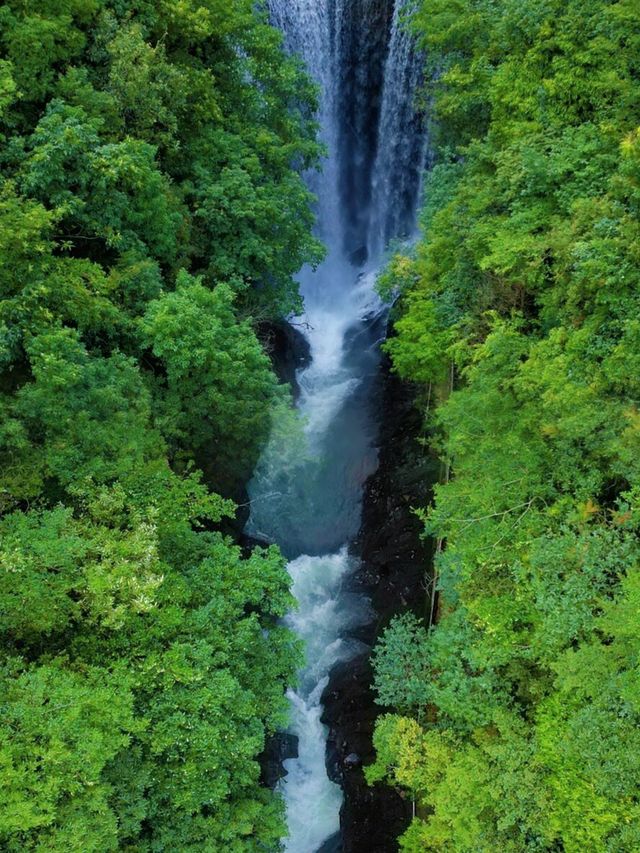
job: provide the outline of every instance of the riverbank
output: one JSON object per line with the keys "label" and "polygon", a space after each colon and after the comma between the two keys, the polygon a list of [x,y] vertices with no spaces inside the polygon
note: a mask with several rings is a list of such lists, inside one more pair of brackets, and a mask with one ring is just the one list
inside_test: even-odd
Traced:
{"label": "riverbank", "polygon": [[[385,357],[382,367],[382,379],[375,404],[380,425],[378,470],[366,483],[360,534],[352,546],[353,553],[360,558],[360,567],[351,582],[354,591],[370,598],[374,619],[357,634],[370,648],[393,616],[408,610],[424,615],[426,578],[431,561],[432,543],[421,539],[422,526],[411,507],[424,506],[430,501],[432,487],[438,476],[438,463],[421,442],[422,418],[414,403],[414,389],[391,372],[389,362]],[[341,813],[342,853],[396,853],[398,837],[408,825],[412,814],[412,804],[391,788],[380,785],[370,788],[365,781],[363,767],[373,760],[372,736],[376,717],[385,710],[375,703],[371,687],[372,675],[370,655],[366,653],[334,668],[323,697],[324,711],[323,720],[330,728],[327,762],[331,778],[342,785],[345,798]]]}

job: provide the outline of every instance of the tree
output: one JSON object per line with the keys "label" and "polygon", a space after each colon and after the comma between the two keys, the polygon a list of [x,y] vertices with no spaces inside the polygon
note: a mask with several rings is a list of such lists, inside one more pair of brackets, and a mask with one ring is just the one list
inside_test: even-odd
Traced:
{"label": "tree", "polygon": [[285,692],[299,663],[299,648],[279,620],[292,603],[284,560],[276,549],[245,554],[219,531],[236,512],[228,496],[246,482],[278,412],[293,417],[254,329],[301,306],[294,273],[322,256],[313,229],[312,199],[300,174],[317,163],[316,90],[251,0],[188,0],[178,3],[99,0],[10,0],[0,10],[0,687],[2,698],[0,847],[9,851],[204,850],[259,851],[279,849],[284,826],[281,798],[261,785],[258,759],[268,735],[286,722]]}
{"label": "tree", "polygon": [[[372,780],[389,779],[413,791],[419,814],[402,841],[405,850],[624,851],[638,847],[636,708],[632,671],[638,627],[627,619],[634,605],[638,555],[638,439],[636,370],[638,293],[637,127],[640,117],[636,51],[640,34],[632,2],[457,3],[423,0],[413,22],[435,72],[429,85],[437,121],[438,164],[427,182],[422,239],[411,260],[397,259],[385,275],[384,288],[397,291],[396,333],[388,346],[398,373],[418,384],[420,402],[428,398],[427,428],[451,475],[436,488],[434,504],[421,512],[427,532],[444,544],[435,561],[440,595],[439,623],[426,629],[405,618],[385,632],[375,657],[380,702],[393,703],[402,715],[381,717],[376,737],[379,759],[369,772]],[[454,387],[444,382],[449,364]]]}

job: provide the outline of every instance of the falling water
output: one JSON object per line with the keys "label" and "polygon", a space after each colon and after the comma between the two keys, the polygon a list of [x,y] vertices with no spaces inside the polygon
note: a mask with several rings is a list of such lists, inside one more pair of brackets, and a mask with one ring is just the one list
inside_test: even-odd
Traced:
{"label": "falling water", "polygon": [[422,65],[411,34],[404,21],[408,7],[405,3],[397,3],[394,9],[389,51],[385,70],[383,96],[379,132],[379,143],[372,177],[372,197],[368,238],[369,256],[376,257],[383,251],[388,240],[398,235],[407,236],[412,229],[421,183],[421,176],[426,164],[427,140],[424,117],[416,109],[416,100],[422,81]]}
{"label": "falling water", "polygon": [[294,426],[277,424],[249,488],[252,509],[247,532],[260,539],[277,542],[288,559],[297,609],[286,618],[289,625],[306,643],[306,663],[295,689],[288,691],[292,710],[291,732],[298,738],[298,757],[285,762],[286,775],[281,785],[286,804],[289,835],[284,844],[288,853],[315,853],[338,834],[342,789],[328,778],[325,761],[327,731],[322,722],[322,697],[332,667],[363,650],[349,634],[372,618],[367,601],[345,590],[356,563],[348,548],[360,528],[364,483],[377,467],[377,426],[371,401],[379,373],[379,344],[385,329],[385,309],[374,291],[375,267],[387,239],[412,230],[424,147],[423,126],[412,105],[419,82],[419,63],[410,40],[399,24],[398,0],[268,0],[272,22],[283,31],[287,50],[299,53],[321,88],[320,123],[328,154],[320,177],[309,175],[309,184],[318,197],[318,233],[327,246],[327,259],[318,270],[302,269],[299,282],[305,301],[305,317],[297,319],[310,345],[312,363],[299,373],[299,433]]}

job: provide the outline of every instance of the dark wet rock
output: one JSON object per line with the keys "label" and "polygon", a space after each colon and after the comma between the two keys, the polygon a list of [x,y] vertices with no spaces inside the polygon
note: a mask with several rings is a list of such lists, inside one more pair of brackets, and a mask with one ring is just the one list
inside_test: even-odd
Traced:
{"label": "dark wet rock", "polygon": [[364,244],[356,250],[350,253],[349,257],[350,263],[357,267],[362,267],[366,264],[368,257],[368,252],[367,248]]}
{"label": "dark wet rock", "polygon": [[276,374],[281,382],[290,385],[295,400],[298,396],[300,391],[297,379],[297,371],[306,367],[311,363],[310,345],[301,328],[285,321],[264,324],[260,329],[260,337],[272,361]]}
{"label": "dark wet rock", "polygon": [[362,765],[373,761],[372,737],[376,718],[381,709],[376,706],[370,687],[372,673],[369,655],[365,655],[335,667],[331,674],[330,683],[323,697],[325,708],[323,719],[330,729],[327,767],[330,778],[342,786],[345,798],[341,814],[343,853],[390,853],[397,850],[397,838],[406,827],[409,815],[406,802],[392,789],[382,785],[368,786],[365,780]]}
{"label": "dark wet rock", "polygon": [[323,844],[316,853],[343,853],[343,849],[340,834],[338,833],[323,843]]}
{"label": "dark wet rock", "polygon": [[359,755],[355,753],[349,753],[344,760],[344,766],[347,771],[350,770],[356,769],[362,766],[362,761]]}
{"label": "dark wet rock", "polygon": [[259,760],[261,771],[261,782],[266,786],[273,789],[277,784],[287,773],[283,765],[284,761],[298,756],[298,738],[294,735],[284,732],[280,732],[268,739],[265,749]]}
{"label": "dark wet rock", "polygon": [[[426,606],[425,579],[431,566],[431,543],[421,540],[422,525],[411,509],[428,504],[438,472],[438,463],[419,441],[422,429],[422,418],[414,403],[414,390],[391,374],[385,360],[382,385],[375,403],[380,412],[379,468],[366,484],[361,532],[352,550],[361,557],[361,566],[351,584],[354,590],[370,598],[375,616],[371,623],[358,631],[358,638],[371,646],[393,616],[408,610],[424,615]],[[397,853],[397,840],[411,820],[411,804],[398,791],[383,785],[367,786],[363,768],[374,760],[372,736],[377,717],[386,710],[376,704],[372,686],[372,669],[368,652],[333,668],[323,697],[324,711],[323,719],[330,729],[327,756],[327,766],[330,777],[343,786],[345,799],[341,814],[342,853]]]}
{"label": "dark wet rock", "polygon": [[238,536],[236,540],[242,549],[243,555],[246,558],[250,557],[255,548],[269,548],[273,543],[265,538],[255,537],[244,532]]}

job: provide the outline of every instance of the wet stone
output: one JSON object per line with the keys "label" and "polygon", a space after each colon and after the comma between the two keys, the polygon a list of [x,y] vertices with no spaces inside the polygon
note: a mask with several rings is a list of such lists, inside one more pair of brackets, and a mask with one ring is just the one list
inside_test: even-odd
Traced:
{"label": "wet stone", "polygon": [[344,766],[346,770],[351,770],[361,767],[362,763],[360,756],[355,753],[349,753],[344,760]]}

